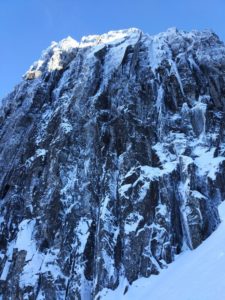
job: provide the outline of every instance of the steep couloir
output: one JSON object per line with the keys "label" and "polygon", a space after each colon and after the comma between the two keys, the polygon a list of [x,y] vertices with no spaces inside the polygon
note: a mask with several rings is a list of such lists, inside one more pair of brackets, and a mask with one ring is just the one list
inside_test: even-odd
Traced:
{"label": "steep couloir", "polygon": [[101,291],[106,288],[115,289],[121,280],[127,280],[127,287],[138,278],[156,274],[174,260],[174,256],[188,248],[194,249],[215,230],[220,222],[217,209],[218,204],[225,198],[225,139],[224,135],[225,91],[225,46],[214,33],[207,31],[184,32],[173,29],[155,36],[150,36],[137,29],[130,29],[97,36],[84,37],[80,43],[70,38],[52,44],[24,76],[23,81],[4,99],[0,109],[0,296],[2,300],[81,300],[102,299]]}

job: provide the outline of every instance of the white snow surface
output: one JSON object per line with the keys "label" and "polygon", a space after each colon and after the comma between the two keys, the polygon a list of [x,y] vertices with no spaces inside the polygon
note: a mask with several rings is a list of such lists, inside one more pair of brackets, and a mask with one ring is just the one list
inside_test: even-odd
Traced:
{"label": "white snow surface", "polygon": [[225,159],[223,156],[214,157],[214,155],[216,148],[212,148],[209,150],[205,148],[200,147],[196,147],[196,148],[194,151],[197,157],[198,156],[195,160],[195,164],[199,167],[198,171],[201,176],[205,176],[206,175],[212,179],[215,180],[216,178],[216,174],[220,165],[220,163],[224,161]]}
{"label": "white snow surface", "polygon": [[[61,70],[63,67],[63,60],[62,53],[70,53],[77,49],[92,47],[90,51],[93,53],[103,48],[105,44],[113,46],[117,45],[123,42],[127,39],[129,39],[129,42],[137,42],[136,38],[140,35],[141,31],[135,28],[131,28],[125,30],[111,31],[105,34],[99,35],[94,35],[84,36],[81,40],[81,42],[78,42],[69,36],[57,43],[58,42],[53,41],[50,47],[43,51],[41,58],[33,64],[25,74],[25,78],[30,72],[36,71],[36,78],[42,76],[42,69],[47,60],[47,71]],[[126,48],[124,45],[120,47],[116,47],[116,55],[112,55],[112,61],[118,57],[120,59],[121,55],[123,55]],[[123,53],[117,53],[121,51]],[[110,65],[110,63],[107,64]]]}
{"label": "white snow surface", "polygon": [[149,278],[141,278],[136,281],[128,288],[128,292],[124,295],[124,288],[129,285],[125,279],[122,279],[118,288],[114,291],[104,289],[101,293],[102,299],[107,300],[133,300],[131,299],[140,300],[225,300],[225,282],[224,278],[225,272],[225,200],[219,207],[220,217],[222,221],[217,230],[196,249],[191,251],[186,251],[179,255],[173,263],[169,265],[168,269],[163,269],[159,275],[154,275]]}

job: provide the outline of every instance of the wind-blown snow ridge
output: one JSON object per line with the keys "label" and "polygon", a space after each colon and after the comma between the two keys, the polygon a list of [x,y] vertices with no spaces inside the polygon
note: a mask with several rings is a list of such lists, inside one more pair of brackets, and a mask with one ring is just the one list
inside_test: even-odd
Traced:
{"label": "wind-blown snow ridge", "polygon": [[47,69],[49,72],[62,69],[63,67],[62,57],[63,53],[70,53],[77,49],[80,49],[88,47],[99,47],[106,44],[110,45],[117,44],[124,41],[127,38],[131,39],[141,33],[140,29],[132,28],[125,30],[111,31],[106,34],[98,35],[94,35],[84,36],[79,43],[70,36],[64,39],[59,42],[52,42],[51,46],[44,51],[40,60],[36,61],[30,68],[24,76],[25,78],[31,76],[31,78],[35,77],[36,78],[40,77],[43,71],[43,67],[48,59]]}
{"label": "wind-blown snow ridge", "polygon": [[[37,78],[41,76],[43,71],[43,66],[50,55],[51,58],[49,62],[46,69],[50,72],[56,70],[60,70],[64,67],[61,58],[62,53],[68,53],[72,52],[76,49],[90,47],[101,47],[101,45],[111,45],[120,43],[127,39],[135,38],[138,35],[145,35],[140,29],[133,28],[123,30],[111,31],[105,34],[99,35],[89,35],[82,38],[80,42],[77,41],[70,36],[58,42],[52,42],[51,46],[42,52],[42,57],[31,66],[29,70],[25,73],[24,78]],[[177,36],[192,40],[198,39],[202,37],[206,39],[211,35],[216,35],[212,30],[206,30],[202,32],[194,30],[190,32],[183,31],[173,27],[166,31],[152,36],[148,35],[148,42],[150,46],[149,58],[151,63],[151,68],[155,71],[160,65],[165,58],[171,58],[168,60],[176,74],[182,90],[182,85],[174,63],[172,59],[172,53],[170,47],[164,47],[171,39],[175,40]],[[193,45],[191,43],[188,51],[191,51]],[[192,58],[192,63],[194,63]]]}

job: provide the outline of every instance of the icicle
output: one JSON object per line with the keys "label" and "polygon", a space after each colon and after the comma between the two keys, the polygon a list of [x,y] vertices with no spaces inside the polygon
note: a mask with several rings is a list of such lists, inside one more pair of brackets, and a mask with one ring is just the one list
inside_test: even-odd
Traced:
{"label": "icicle", "polygon": [[201,140],[203,140],[205,136],[206,126],[206,120],[205,115],[207,106],[206,104],[199,101],[198,101],[195,106],[191,109],[192,113],[192,124],[194,132],[198,135]]}
{"label": "icicle", "polygon": [[159,124],[158,129],[158,133],[159,137],[161,137],[163,125],[162,110],[163,103],[164,97],[164,90],[162,86],[160,86],[158,90],[158,93],[156,102],[156,106],[158,114],[158,122]]}

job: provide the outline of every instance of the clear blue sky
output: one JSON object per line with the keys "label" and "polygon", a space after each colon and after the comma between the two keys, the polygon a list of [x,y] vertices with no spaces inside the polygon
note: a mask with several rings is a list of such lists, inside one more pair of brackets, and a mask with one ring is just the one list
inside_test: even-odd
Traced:
{"label": "clear blue sky", "polygon": [[33,62],[39,58],[41,51],[48,47],[53,40],[57,41],[70,35],[78,41],[83,35],[92,34],[98,34],[106,32],[110,30],[121,29],[132,27],[137,27],[150,34],[155,34],[165,30],[169,27],[175,27],[186,30],[197,29],[213,29],[225,42],[225,0],[0,0],[0,98],[12,90],[13,86],[21,80],[21,77]]}

